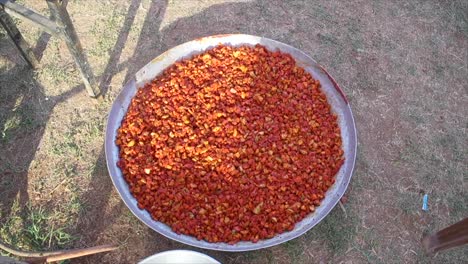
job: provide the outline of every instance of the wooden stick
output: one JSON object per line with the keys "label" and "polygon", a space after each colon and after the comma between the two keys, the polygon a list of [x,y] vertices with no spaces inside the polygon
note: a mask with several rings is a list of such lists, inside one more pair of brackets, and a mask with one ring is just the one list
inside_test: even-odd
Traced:
{"label": "wooden stick", "polygon": [[20,251],[13,248],[7,245],[0,241],[0,249],[12,254],[20,257],[29,258],[33,261],[36,259],[44,260],[44,258],[46,262],[52,262],[57,261],[89,255],[111,251],[116,249],[119,247],[108,245],[104,245],[81,249],[63,250],[52,251],[44,252],[36,252]]}
{"label": "wooden stick", "polygon": [[69,250],[68,252],[56,255],[49,256],[46,258],[46,262],[53,262],[80,257],[100,253],[112,251],[118,248],[119,247],[108,245],[101,245],[103,246],[98,246],[82,249]]}
{"label": "wooden stick", "polygon": [[339,204],[340,208],[343,210],[345,217],[346,219],[347,217],[347,213],[345,208],[342,202],[341,201],[340,199]]}
{"label": "wooden stick", "polygon": [[428,253],[434,253],[454,247],[463,245],[468,243],[468,218],[467,218],[450,226],[434,234],[430,235],[424,237],[422,241],[423,245]]}
{"label": "wooden stick", "polygon": [[40,258],[49,256],[54,255],[62,254],[67,252],[67,250],[52,251],[44,252],[38,252],[20,251],[15,249],[4,243],[0,241],[0,249],[1,249],[16,256],[30,258]]}

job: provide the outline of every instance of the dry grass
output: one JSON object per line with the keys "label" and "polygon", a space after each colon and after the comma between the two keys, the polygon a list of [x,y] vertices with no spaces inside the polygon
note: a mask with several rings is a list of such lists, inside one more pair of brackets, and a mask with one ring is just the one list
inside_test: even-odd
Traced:
{"label": "dry grass", "polygon": [[[133,262],[159,251],[180,248],[192,248],[169,240],[150,230],[131,215],[114,190],[106,170],[103,152],[103,133],[108,109],[128,77],[157,55],[170,47],[198,37],[222,33],[245,33],[269,37],[300,48],[324,65],[343,87],[351,102],[357,122],[360,146],[355,174],[347,194],[347,218],[338,207],[323,222],[303,236],[285,244],[267,249],[244,253],[226,253],[195,249],[209,254],[226,263],[461,263],[468,258],[467,248],[459,248],[431,257],[424,254],[419,241],[423,233],[435,231],[468,216],[467,132],[468,100],[468,5],[466,1],[298,1],[222,0],[190,1],[88,1],[70,0],[68,8],[102,89],[106,92],[104,101],[98,102],[87,97],[78,74],[63,43],[42,33],[26,22],[18,22],[25,37],[41,56],[41,68],[35,72],[29,71],[4,33],[0,33],[0,238],[23,249],[67,248],[117,242],[121,249],[102,258],[93,257],[81,259],[82,263],[122,263]],[[21,2],[46,14],[46,4],[42,1],[25,0]],[[421,210],[423,193],[429,193],[429,213]]]}

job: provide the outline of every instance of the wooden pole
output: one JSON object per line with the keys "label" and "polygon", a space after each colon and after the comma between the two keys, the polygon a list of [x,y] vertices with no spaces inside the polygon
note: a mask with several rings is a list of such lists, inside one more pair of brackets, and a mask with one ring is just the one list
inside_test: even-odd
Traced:
{"label": "wooden pole", "polygon": [[35,70],[39,64],[34,54],[26,41],[23,37],[14,23],[11,17],[5,12],[4,7],[0,4],[0,23],[4,28],[11,39],[20,52],[23,59]]}
{"label": "wooden pole", "polygon": [[82,78],[89,96],[93,97],[97,97],[100,92],[96,82],[92,71],[88,61],[84,54],[83,49],[79,40],[72,22],[68,13],[66,9],[59,0],[47,0],[47,3],[52,15],[56,20],[57,25],[61,28],[61,34],[66,43],[69,50],[82,76]]}

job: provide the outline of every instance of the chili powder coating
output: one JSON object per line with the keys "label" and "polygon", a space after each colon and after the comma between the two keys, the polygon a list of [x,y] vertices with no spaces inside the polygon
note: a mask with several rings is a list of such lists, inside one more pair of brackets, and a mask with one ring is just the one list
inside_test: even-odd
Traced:
{"label": "chili powder coating", "polygon": [[256,242],[293,229],[296,223],[315,210],[320,204],[327,190],[335,181],[335,176],[344,162],[341,136],[336,116],[332,112],[318,81],[302,68],[297,66],[294,59],[288,54],[269,51],[261,45],[236,47],[220,45],[199,55],[175,63],[136,93],[118,130],[116,143],[119,147],[120,159],[117,164],[122,171],[131,192],[138,202],[138,208],[147,210],[154,220],[168,224],[177,234],[184,234],[211,242],[224,242],[232,244],[241,241]]}

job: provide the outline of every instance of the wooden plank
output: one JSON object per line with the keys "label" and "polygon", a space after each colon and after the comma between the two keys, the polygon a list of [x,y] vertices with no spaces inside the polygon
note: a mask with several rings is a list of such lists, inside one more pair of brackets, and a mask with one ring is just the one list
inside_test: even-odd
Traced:
{"label": "wooden plank", "polygon": [[61,32],[59,28],[55,22],[39,14],[34,11],[23,6],[10,1],[0,0],[2,1],[1,5],[3,5],[6,11],[11,15],[17,17],[21,19],[27,20],[39,26],[44,30],[53,35],[57,35]]}
{"label": "wooden plank", "polygon": [[466,218],[448,227],[441,230],[434,234],[427,236],[423,237],[423,245],[428,253],[433,253],[451,248],[468,244],[468,218]]}

